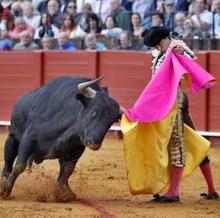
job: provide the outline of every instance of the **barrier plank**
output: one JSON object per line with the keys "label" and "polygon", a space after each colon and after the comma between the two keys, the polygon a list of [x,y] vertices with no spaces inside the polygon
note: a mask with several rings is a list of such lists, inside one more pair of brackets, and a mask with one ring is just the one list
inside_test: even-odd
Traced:
{"label": "barrier plank", "polygon": [[0,120],[10,120],[10,118],[13,106],[18,98],[23,95],[29,91],[34,89],[40,86],[42,77],[41,72],[41,67],[42,61],[41,63],[42,52],[27,52],[0,52],[0,66],[1,64],[0,73]]}
{"label": "barrier plank", "polygon": [[46,51],[48,52],[44,52],[43,59],[43,83],[46,83],[47,81],[59,76],[74,75],[79,75],[84,76],[90,78],[95,78],[97,75],[97,54],[94,50],[94,52],[82,51],[61,51],[63,52],[57,51]]}
{"label": "barrier plank", "polygon": [[152,57],[150,53],[143,52],[115,51],[103,51],[99,53],[99,63],[98,68],[99,76],[104,76],[102,83],[108,87],[112,96],[122,105],[127,108],[132,107],[134,103],[150,79],[151,75],[151,67]]}
{"label": "barrier plank", "polygon": [[211,131],[220,131],[220,100],[219,102],[220,96],[220,86],[219,82],[220,78],[220,52],[218,51],[210,51],[208,57],[209,62],[208,69],[211,74],[215,77],[217,81],[215,87],[209,90],[209,95],[208,102],[209,100],[208,115],[208,130]]}

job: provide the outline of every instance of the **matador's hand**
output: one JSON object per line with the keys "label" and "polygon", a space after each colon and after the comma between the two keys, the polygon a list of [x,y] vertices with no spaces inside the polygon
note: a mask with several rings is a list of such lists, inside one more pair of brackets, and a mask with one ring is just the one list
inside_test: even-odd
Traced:
{"label": "matador's hand", "polygon": [[183,55],[184,53],[184,48],[180,45],[178,45],[173,48],[174,53]]}

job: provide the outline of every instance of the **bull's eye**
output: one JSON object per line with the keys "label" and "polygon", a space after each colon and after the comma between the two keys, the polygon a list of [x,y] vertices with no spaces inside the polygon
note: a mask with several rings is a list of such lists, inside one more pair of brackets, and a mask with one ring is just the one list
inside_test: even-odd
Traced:
{"label": "bull's eye", "polygon": [[92,110],[91,109],[91,113],[92,117],[96,117],[97,113],[96,111]]}

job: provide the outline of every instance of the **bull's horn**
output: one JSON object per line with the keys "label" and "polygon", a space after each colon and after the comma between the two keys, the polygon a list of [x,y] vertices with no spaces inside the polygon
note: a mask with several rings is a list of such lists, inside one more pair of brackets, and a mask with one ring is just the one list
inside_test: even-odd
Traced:
{"label": "bull's horn", "polygon": [[102,80],[104,76],[102,76],[98,78],[90,81],[78,84],[78,88],[80,91],[81,92],[87,96],[93,98],[95,97],[96,93],[97,92],[93,89],[88,86],[90,86],[95,83],[101,80],[101,78]]}
{"label": "bull's horn", "polygon": [[123,113],[125,113],[126,109],[122,106],[120,106],[119,112],[121,116]]}

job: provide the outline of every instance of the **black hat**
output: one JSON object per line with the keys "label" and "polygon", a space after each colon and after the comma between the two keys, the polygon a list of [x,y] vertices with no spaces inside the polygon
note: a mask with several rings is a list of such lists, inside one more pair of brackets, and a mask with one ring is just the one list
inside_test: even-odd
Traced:
{"label": "black hat", "polygon": [[164,27],[159,26],[155,26],[155,27],[150,28],[145,35],[144,39],[144,43],[146,46],[153,47],[158,44],[159,44],[162,39],[167,38],[170,34],[170,33],[169,29],[168,29]]}

